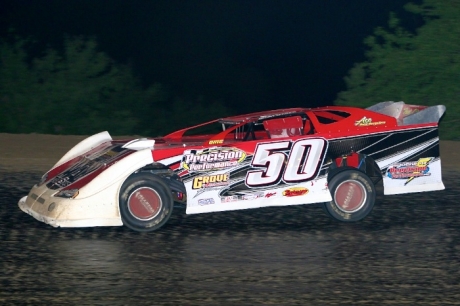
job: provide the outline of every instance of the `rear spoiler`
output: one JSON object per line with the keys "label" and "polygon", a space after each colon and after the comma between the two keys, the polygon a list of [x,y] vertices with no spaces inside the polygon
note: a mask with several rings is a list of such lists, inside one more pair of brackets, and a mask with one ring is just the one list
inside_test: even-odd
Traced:
{"label": "rear spoiler", "polygon": [[381,102],[365,109],[393,117],[397,119],[398,125],[409,125],[413,124],[434,123],[438,123],[440,119],[446,111],[446,107],[443,105],[427,106],[406,104],[402,101],[398,102],[389,101],[385,102]]}

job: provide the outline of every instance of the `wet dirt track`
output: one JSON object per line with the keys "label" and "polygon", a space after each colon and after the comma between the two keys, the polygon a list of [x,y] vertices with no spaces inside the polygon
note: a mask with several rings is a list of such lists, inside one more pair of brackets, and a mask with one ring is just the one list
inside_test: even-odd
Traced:
{"label": "wet dirt track", "polygon": [[353,224],[338,223],[330,219],[316,206],[300,206],[185,216],[182,211],[176,210],[171,222],[158,232],[140,234],[123,227],[76,229],[57,229],[41,223],[20,211],[16,203],[40,177],[40,173],[18,173],[0,171],[0,254],[1,262],[0,285],[0,305],[7,305],[282,305],[460,305],[460,211],[458,204],[460,174],[452,173],[444,175],[445,191],[399,196],[378,197],[379,202],[370,216],[362,222]]}

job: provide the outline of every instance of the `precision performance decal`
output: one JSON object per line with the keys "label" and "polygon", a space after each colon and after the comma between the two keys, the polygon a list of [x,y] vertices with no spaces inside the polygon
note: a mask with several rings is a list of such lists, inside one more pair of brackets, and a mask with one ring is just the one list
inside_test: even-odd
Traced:
{"label": "precision performance decal", "polygon": [[182,160],[181,164],[182,168],[187,170],[191,172],[204,171],[209,171],[220,170],[229,168],[234,167],[241,163],[246,158],[246,154],[244,151],[234,148],[213,148],[211,149],[197,150],[193,150],[185,151]]}

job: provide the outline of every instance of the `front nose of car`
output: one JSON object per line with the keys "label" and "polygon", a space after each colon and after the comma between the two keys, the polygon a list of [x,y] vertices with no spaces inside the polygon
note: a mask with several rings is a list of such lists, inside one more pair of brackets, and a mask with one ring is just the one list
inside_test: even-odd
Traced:
{"label": "front nose of car", "polygon": [[55,191],[49,189],[44,185],[39,186],[35,185],[31,190],[28,195],[28,196],[21,198],[18,204],[21,210],[32,216],[38,220],[52,225],[53,221],[56,217],[57,210],[56,209],[56,204],[53,199],[52,195]]}

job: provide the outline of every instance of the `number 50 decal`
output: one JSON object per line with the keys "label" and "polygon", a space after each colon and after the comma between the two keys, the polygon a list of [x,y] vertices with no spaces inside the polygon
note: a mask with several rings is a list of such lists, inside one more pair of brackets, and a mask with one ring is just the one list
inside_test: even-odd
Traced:
{"label": "number 50 decal", "polygon": [[[305,139],[294,142],[291,148],[291,142],[287,141],[258,144],[252,161],[251,166],[260,169],[248,171],[246,178],[246,184],[251,187],[273,185],[278,183],[282,179],[286,182],[297,182],[308,181],[316,176],[322,163],[322,159],[324,155],[327,145],[326,140],[318,138],[319,139]],[[282,151],[290,151],[289,156]]]}

